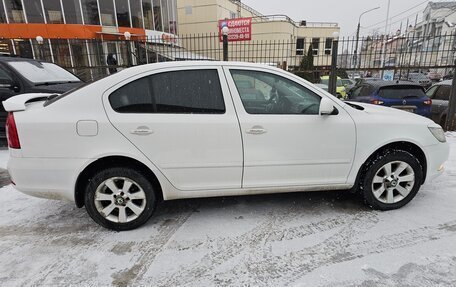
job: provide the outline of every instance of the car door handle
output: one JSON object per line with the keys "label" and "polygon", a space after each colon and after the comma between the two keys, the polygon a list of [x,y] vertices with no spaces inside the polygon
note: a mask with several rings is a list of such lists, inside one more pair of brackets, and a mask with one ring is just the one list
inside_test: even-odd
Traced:
{"label": "car door handle", "polygon": [[149,129],[150,128],[144,127],[138,127],[138,128],[131,131],[130,133],[136,135],[149,135],[153,133],[154,132]]}
{"label": "car door handle", "polygon": [[246,130],[247,135],[248,134],[257,135],[259,135],[263,134],[267,132],[267,130],[260,126],[255,126],[251,128],[252,129]]}

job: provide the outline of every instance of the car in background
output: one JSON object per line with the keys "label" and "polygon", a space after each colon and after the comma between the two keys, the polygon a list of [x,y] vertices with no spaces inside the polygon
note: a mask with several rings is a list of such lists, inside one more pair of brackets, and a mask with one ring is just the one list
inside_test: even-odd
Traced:
{"label": "car in background", "polygon": [[[341,99],[345,99],[346,97],[346,89],[340,77],[337,77],[336,82],[336,91],[337,97]],[[322,84],[329,86],[329,76],[322,76],[320,79]]]}
{"label": "car in background", "polygon": [[[26,93],[47,93],[60,94],[76,88],[84,84],[84,82],[73,74],[59,66],[52,63],[25,58],[0,56],[0,101],[4,101],[13,96]],[[0,140],[5,139],[5,125],[7,114],[2,105],[0,111]]]}
{"label": "car in background", "polygon": [[346,91],[348,91],[356,85],[356,81],[351,79],[345,78],[347,79],[341,79],[342,83],[346,89]]}
{"label": "car in background", "polygon": [[433,82],[438,82],[442,80],[442,74],[441,74],[437,72],[435,72],[431,71],[426,74],[426,76]]}
{"label": "car in background", "polygon": [[432,100],[425,94],[423,87],[418,84],[405,81],[376,81],[372,82],[366,82],[361,85],[356,87],[349,92],[348,99],[350,101],[368,103],[396,108],[402,110],[415,113],[426,117],[430,116]]}
{"label": "car in background", "polygon": [[447,118],[449,102],[450,94],[451,90],[452,80],[445,80],[434,85],[425,92],[427,96],[432,99],[431,114],[431,119],[435,122],[439,124],[443,127],[445,126],[446,118]]}
{"label": "car in background", "polygon": [[318,83],[314,84],[314,85],[328,92],[329,88],[328,85],[319,83]]}
{"label": "car in background", "polygon": [[408,76],[406,75],[403,76],[403,79],[414,82],[426,89],[428,88],[432,85],[432,81],[425,75],[421,73],[409,73]]}

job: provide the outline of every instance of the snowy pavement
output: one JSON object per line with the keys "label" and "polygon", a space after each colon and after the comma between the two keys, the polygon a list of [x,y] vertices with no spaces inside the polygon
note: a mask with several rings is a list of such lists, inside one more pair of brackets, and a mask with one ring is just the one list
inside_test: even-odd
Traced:
{"label": "snowy pavement", "polygon": [[[412,202],[400,210],[385,212],[372,211],[365,207],[360,200],[347,194],[331,192],[283,194],[275,195],[167,201],[160,205],[154,217],[143,227],[135,231],[117,233],[101,228],[92,221],[83,209],[79,209],[70,203],[38,199],[24,195],[7,186],[0,189],[0,194],[3,203],[0,208],[0,286],[34,285],[65,285],[74,284],[87,285],[214,286],[395,286],[456,286],[456,133],[447,135],[452,147],[451,156],[444,175],[424,186]],[[0,168],[5,166],[8,151],[0,151]]]}

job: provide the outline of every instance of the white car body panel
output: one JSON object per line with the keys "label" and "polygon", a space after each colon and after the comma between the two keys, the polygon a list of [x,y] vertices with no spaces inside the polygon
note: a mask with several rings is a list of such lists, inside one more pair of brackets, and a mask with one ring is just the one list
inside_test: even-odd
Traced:
{"label": "white car body panel", "polygon": [[[403,141],[413,143],[422,149],[427,159],[427,181],[442,173],[441,166],[448,157],[448,144],[439,142],[429,131],[427,126],[437,126],[431,121],[419,116],[394,109],[356,103],[366,110],[356,110],[306,81],[278,69],[249,63],[211,62],[174,62],[139,66],[127,69],[79,89],[50,105],[43,107],[43,102],[26,103],[32,97],[21,95],[5,101],[4,106],[13,110],[21,145],[21,150],[10,149],[8,168],[18,190],[36,196],[57,199],[75,200],[75,187],[78,176],[86,167],[97,160],[110,156],[122,156],[136,160],[147,166],[157,176],[165,200],[183,198],[253,194],[298,191],[348,189],[354,185],[360,168],[377,149],[389,143]],[[188,115],[148,114],[142,115],[114,113],[107,100],[108,95],[123,83],[157,71],[177,69],[197,69],[202,67],[218,69],[227,112],[222,115],[201,115],[188,119]],[[287,77],[319,95],[330,99],[339,111],[339,116],[286,116],[250,115],[245,112],[233,83],[226,71],[229,67],[262,70]],[[244,131],[258,124],[264,125],[268,132],[262,135],[250,135],[246,137]],[[129,132],[143,125],[150,126],[154,134],[132,136]],[[77,124],[81,121],[91,123],[82,127]],[[300,149],[313,151],[300,153]],[[153,142],[153,149],[148,148]]]}

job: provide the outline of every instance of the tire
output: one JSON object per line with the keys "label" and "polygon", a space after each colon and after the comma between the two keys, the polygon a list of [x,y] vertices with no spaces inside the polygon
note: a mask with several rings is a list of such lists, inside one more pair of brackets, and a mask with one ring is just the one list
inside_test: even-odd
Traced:
{"label": "tire", "polygon": [[362,176],[361,185],[361,189],[363,193],[365,202],[373,209],[382,210],[391,210],[400,208],[404,206],[414,198],[418,191],[423,181],[423,174],[422,167],[417,158],[408,152],[400,150],[390,150],[378,155],[375,159],[367,163]]}
{"label": "tire", "polygon": [[141,173],[131,168],[125,167],[113,167],[101,171],[95,174],[91,179],[87,185],[84,198],[86,210],[92,219],[100,225],[106,228],[118,231],[132,230],[144,224],[152,215],[155,209],[156,203],[156,197],[152,183]]}

